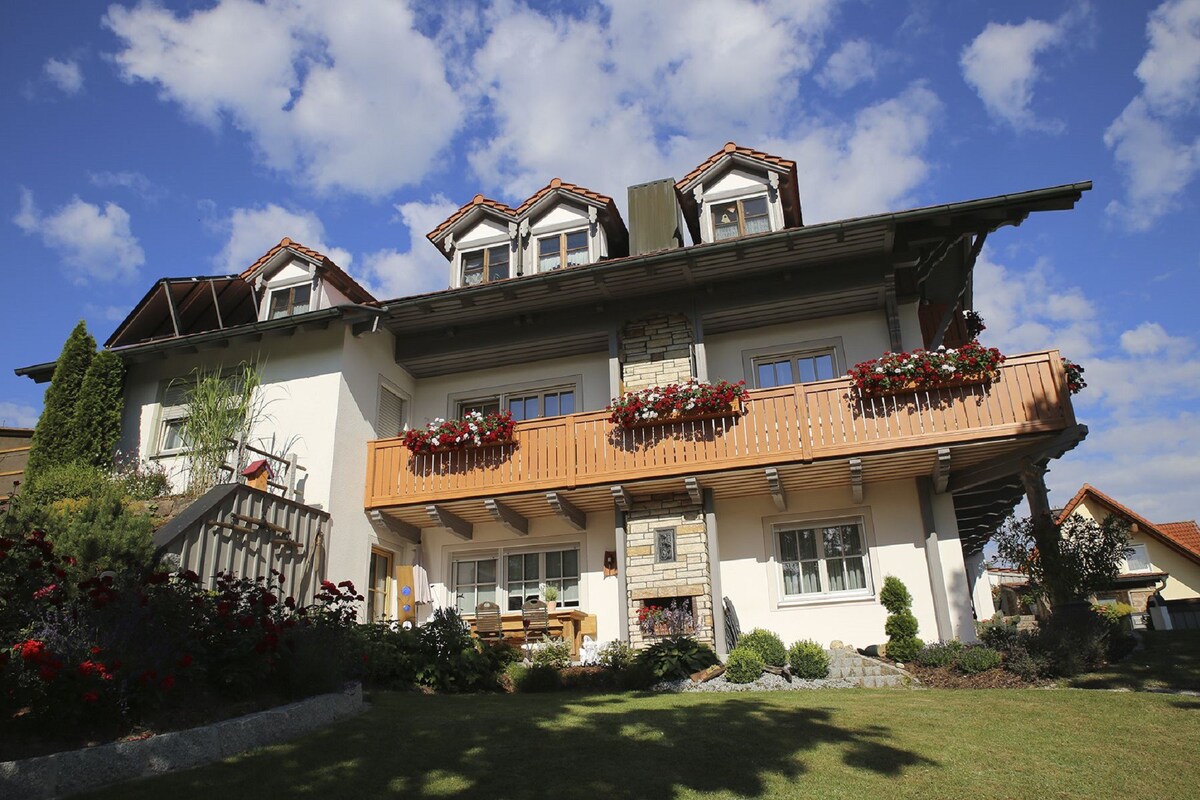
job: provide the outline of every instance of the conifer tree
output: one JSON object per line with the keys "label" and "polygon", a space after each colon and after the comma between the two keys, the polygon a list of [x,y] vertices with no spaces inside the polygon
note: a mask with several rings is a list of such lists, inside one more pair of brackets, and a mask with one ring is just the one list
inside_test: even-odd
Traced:
{"label": "conifer tree", "polygon": [[114,449],[120,434],[123,400],[124,364],[116,353],[102,349],[93,359],[84,376],[72,421],[73,447],[73,458],[93,466],[107,468],[112,466]]}
{"label": "conifer tree", "polygon": [[72,425],[75,407],[85,374],[95,354],[96,343],[87,330],[85,322],[81,320],[67,339],[59,356],[50,384],[45,395],[43,411],[35,427],[25,474],[27,482],[35,481],[39,472],[52,465],[67,463],[74,459],[74,451]]}

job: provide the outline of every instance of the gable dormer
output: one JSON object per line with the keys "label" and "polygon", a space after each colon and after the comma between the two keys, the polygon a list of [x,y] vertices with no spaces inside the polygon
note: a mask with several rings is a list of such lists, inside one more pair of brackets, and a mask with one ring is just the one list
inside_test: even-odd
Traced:
{"label": "gable dormer", "polygon": [[803,225],[795,162],[729,142],[683,178],[676,185],[685,218],[694,243],[708,243]]}
{"label": "gable dormer", "polygon": [[607,257],[627,255],[628,249],[628,232],[612,198],[555,178],[528,199],[517,210],[524,274],[541,273],[593,263]]}
{"label": "gable dormer", "polygon": [[451,263],[449,287],[457,288],[502,280],[520,274],[517,239],[518,231],[516,211],[506,205],[477,194],[471,201],[464,205],[426,236]]}
{"label": "gable dormer", "polygon": [[239,276],[253,286],[259,299],[258,320],[265,321],[295,315],[340,305],[375,302],[375,298],[325,255],[285,237]]}

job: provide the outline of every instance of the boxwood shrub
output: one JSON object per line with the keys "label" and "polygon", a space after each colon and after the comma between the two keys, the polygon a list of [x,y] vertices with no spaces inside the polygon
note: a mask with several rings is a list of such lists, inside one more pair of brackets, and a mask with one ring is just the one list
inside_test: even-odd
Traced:
{"label": "boxwood shrub", "polygon": [[827,678],[829,671],[829,655],[822,646],[813,640],[802,640],[794,644],[788,652],[788,660],[792,671],[797,677],[813,680]]}
{"label": "boxwood shrub", "polygon": [[780,637],[772,631],[756,628],[738,638],[736,648],[745,648],[758,653],[764,664],[779,667],[783,667],[787,661],[787,651]]}
{"label": "boxwood shrub", "polygon": [[744,684],[755,680],[763,673],[764,661],[756,650],[739,645],[730,652],[726,662],[725,678],[731,683]]}

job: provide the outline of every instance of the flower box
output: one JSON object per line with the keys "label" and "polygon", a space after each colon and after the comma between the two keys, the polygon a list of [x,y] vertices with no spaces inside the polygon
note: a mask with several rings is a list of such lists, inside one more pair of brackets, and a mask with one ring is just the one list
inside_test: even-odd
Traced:
{"label": "flower box", "polygon": [[899,353],[886,353],[880,358],[858,363],[846,373],[852,382],[851,393],[863,399],[889,396],[910,392],[984,383],[994,380],[1005,357],[995,348],[984,347],[976,341],[971,341],[958,348],[941,347],[932,351],[921,350]]}
{"label": "flower box", "polygon": [[628,429],[675,422],[724,417],[741,413],[741,406],[748,396],[744,380],[735,384],[724,381],[713,384],[690,380],[685,383],[656,387],[625,393],[611,402],[606,410],[610,413],[609,421],[618,427]]}
{"label": "flower box", "polygon": [[515,423],[510,412],[502,411],[485,415],[478,411],[466,413],[460,420],[447,420],[437,419],[427,424],[425,428],[407,431],[404,436],[404,445],[413,453],[418,455],[458,451],[473,448],[498,446],[512,443]]}
{"label": "flower box", "polygon": [[861,395],[865,399],[884,398],[922,391],[933,391],[985,384],[989,384],[999,377],[999,371],[994,371],[987,374],[960,378],[947,381],[936,384],[923,384],[913,381],[903,386],[874,391]]}

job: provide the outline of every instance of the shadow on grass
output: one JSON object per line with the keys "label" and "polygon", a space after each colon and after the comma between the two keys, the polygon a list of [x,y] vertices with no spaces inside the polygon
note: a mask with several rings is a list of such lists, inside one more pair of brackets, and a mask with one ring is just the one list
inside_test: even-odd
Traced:
{"label": "shadow on grass", "polygon": [[1169,702],[1173,707],[1184,710],[1200,710],[1200,699],[1196,700],[1176,700]]}
{"label": "shadow on grass", "polygon": [[1080,676],[1072,680],[1071,684],[1078,688],[1099,689],[1127,688],[1139,691],[1167,688],[1179,690],[1200,690],[1200,631],[1147,631],[1142,634],[1143,648],[1135,651],[1123,660],[1096,672]]}
{"label": "shadow on grass", "polygon": [[[293,744],[163,779],[119,787],[114,797],[231,797],[253,785],[256,796],[308,795],[373,797],[394,794],[410,798],[442,797],[545,798],[647,798],[676,796],[680,791],[725,792],[753,798],[768,794],[767,773],[793,781],[811,780],[807,755],[829,746],[847,767],[892,777],[915,765],[937,765],[932,759],[889,743],[890,729],[880,725],[844,727],[829,709],[797,707],[757,697],[688,698],[630,695],[539,695],[448,697],[376,694],[368,714]],[[827,770],[830,753],[822,753],[823,769]]]}

